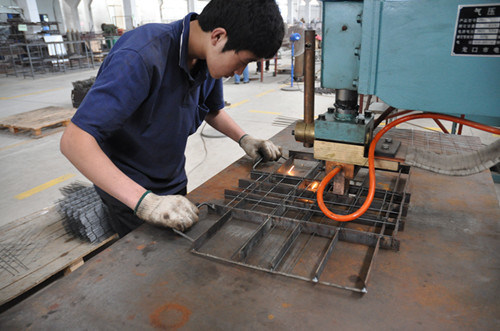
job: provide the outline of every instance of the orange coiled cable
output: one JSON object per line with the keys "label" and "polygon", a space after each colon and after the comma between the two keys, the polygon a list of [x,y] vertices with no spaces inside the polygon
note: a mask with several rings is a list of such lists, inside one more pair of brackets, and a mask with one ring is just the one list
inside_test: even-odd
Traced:
{"label": "orange coiled cable", "polygon": [[392,122],[379,131],[371,142],[368,155],[369,179],[369,191],[364,203],[357,211],[347,215],[339,215],[332,212],[326,207],[323,198],[323,193],[326,186],[331,179],[342,170],[342,166],[338,166],[325,176],[318,187],[317,194],[317,199],[318,205],[322,212],[328,217],[336,221],[344,222],[351,221],[360,217],[366,212],[373,201],[375,193],[376,182],[375,175],[375,148],[377,143],[384,134],[392,128],[402,123],[410,120],[426,118],[446,120],[469,126],[481,130],[495,134],[500,136],[500,129],[478,123],[464,119],[452,116],[433,113],[426,113],[424,114],[417,114],[404,116]]}

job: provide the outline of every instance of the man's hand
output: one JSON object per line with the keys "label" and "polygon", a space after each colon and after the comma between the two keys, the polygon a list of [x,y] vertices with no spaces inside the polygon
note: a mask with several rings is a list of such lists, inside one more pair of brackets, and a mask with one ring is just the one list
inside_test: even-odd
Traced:
{"label": "man's hand", "polygon": [[271,161],[277,161],[282,155],[281,147],[274,145],[271,141],[267,140],[257,139],[249,135],[245,135],[240,139],[239,143],[243,150],[256,162],[260,155],[262,157],[264,162]]}
{"label": "man's hand", "polygon": [[156,226],[169,227],[180,231],[184,231],[198,221],[198,208],[186,198],[180,195],[172,195],[162,196],[151,193],[147,193],[139,203],[135,212],[138,217],[147,222]]}

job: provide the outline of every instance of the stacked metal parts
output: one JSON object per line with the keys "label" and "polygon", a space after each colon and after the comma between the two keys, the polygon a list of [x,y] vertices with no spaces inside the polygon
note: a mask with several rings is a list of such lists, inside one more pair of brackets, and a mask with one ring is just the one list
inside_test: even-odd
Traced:
{"label": "stacked metal parts", "polygon": [[83,240],[93,243],[97,243],[111,236],[113,232],[109,223],[110,216],[107,207],[103,204],[101,199],[93,186],[89,186],[79,182],[68,185],[60,190],[64,197],[58,204],[58,210],[63,217],[63,224],[67,232],[72,234]]}
{"label": "stacked metal parts", "polygon": [[72,104],[74,108],[78,108],[86,95],[94,83],[95,81],[95,77],[88,78],[90,79],[72,82],[73,88],[71,92],[71,94]]}

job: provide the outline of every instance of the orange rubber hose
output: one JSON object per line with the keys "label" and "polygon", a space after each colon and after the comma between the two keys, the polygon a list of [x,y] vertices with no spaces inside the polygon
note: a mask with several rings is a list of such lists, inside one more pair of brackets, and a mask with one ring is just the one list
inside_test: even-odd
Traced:
{"label": "orange rubber hose", "polygon": [[366,212],[373,201],[375,193],[376,182],[375,175],[375,148],[377,143],[386,132],[397,125],[410,120],[426,118],[446,120],[455,122],[498,135],[500,135],[500,129],[474,122],[468,120],[447,115],[432,113],[427,113],[421,114],[408,115],[395,120],[387,125],[379,131],[371,142],[368,155],[369,179],[369,190],[364,203],[357,211],[347,215],[340,215],[332,213],[324,204],[323,195],[324,190],[329,181],[338,173],[342,170],[342,166],[337,167],[324,177],[319,186],[317,192],[317,199],[318,205],[322,212],[328,217],[336,221],[344,222],[351,221],[360,217]]}

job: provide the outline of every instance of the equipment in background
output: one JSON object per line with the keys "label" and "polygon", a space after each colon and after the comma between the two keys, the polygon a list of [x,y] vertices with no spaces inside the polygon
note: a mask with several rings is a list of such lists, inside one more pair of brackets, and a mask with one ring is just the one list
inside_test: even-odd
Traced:
{"label": "equipment in background", "polygon": [[300,89],[298,87],[293,85],[294,79],[294,70],[295,50],[295,44],[299,41],[301,40],[301,35],[298,33],[292,33],[289,38],[291,43],[291,70],[290,85],[291,86],[282,88],[282,90],[287,91],[295,91]]}
{"label": "equipment in background", "polygon": [[120,37],[121,33],[120,34],[121,29],[118,29],[116,25],[102,23],[101,28],[103,32],[103,36],[105,37],[107,49],[109,50],[113,47]]}
{"label": "equipment in background", "polygon": [[81,103],[88,92],[94,83],[96,78],[95,77],[91,77],[90,79],[72,82],[73,86],[73,90],[71,92],[71,96],[72,104],[74,108],[78,108]]}
{"label": "equipment in background", "polygon": [[106,24],[104,23],[100,25],[104,36],[113,36],[117,35],[118,31],[117,26],[112,24]]}

